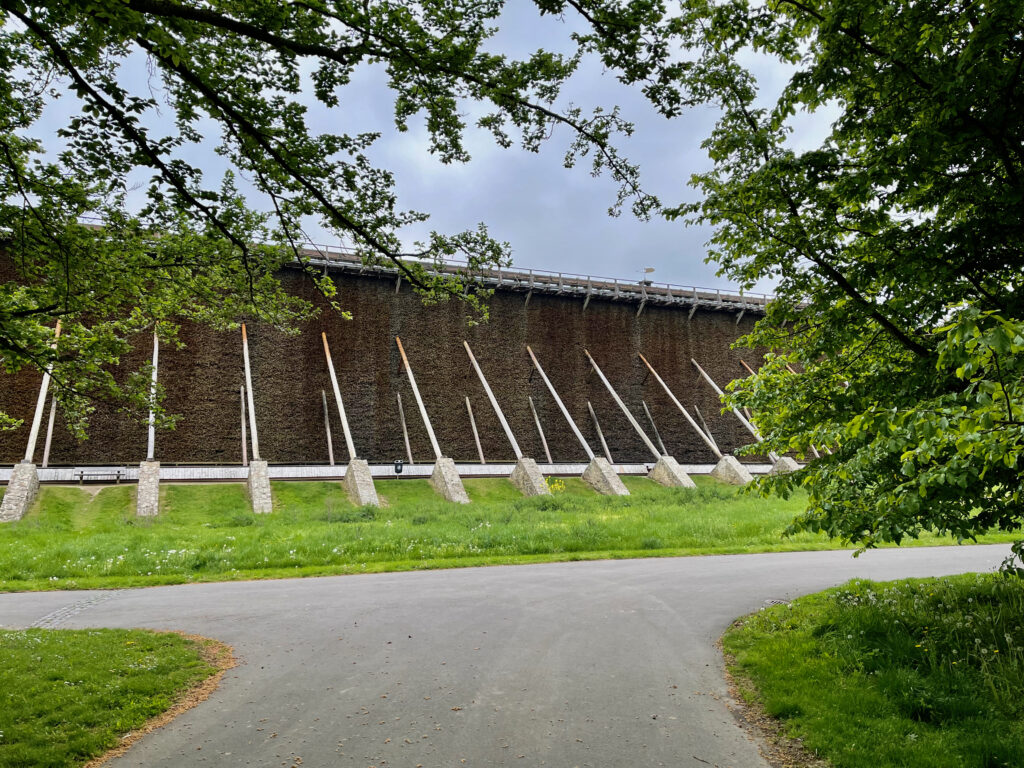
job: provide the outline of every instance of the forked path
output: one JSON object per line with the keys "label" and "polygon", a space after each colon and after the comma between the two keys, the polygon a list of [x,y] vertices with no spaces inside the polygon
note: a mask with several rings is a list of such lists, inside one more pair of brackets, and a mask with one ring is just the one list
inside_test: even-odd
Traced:
{"label": "forked path", "polygon": [[787,599],[859,576],[880,579],[993,570],[1007,553],[1005,545],[874,551],[855,559],[847,552],[797,553],[570,563],[292,580],[190,585],[118,591],[0,595],[0,625],[177,629],[213,637],[233,645],[240,662],[210,699],[136,745],[113,766],[199,766],[435,768],[526,766],[629,768],[636,766],[765,766],[755,743],[737,726],[727,708],[722,664],[714,643],[732,620],[775,599]]}

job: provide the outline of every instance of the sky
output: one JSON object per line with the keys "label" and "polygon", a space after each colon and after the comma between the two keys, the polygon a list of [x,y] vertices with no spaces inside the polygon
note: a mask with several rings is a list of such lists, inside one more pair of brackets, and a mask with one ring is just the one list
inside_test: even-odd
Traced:
{"label": "sky", "polygon": [[[557,130],[539,153],[499,148],[489,136],[470,127],[466,142],[473,159],[467,164],[445,165],[429,154],[427,134],[421,120],[413,120],[409,132],[399,134],[393,126],[392,99],[382,67],[362,68],[344,93],[341,105],[330,111],[310,100],[309,125],[314,129],[337,132],[381,131],[383,137],[367,152],[373,162],[394,172],[400,208],[430,213],[430,220],[401,233],[408,249],[434,229],[451,234],[486,223],[492,236],[511,245],[514,267],[623,279],[650,279],[657,283],[714,288],[732,287],[705,258],[710,229],[671,222],[657,215],[645,222],[634,218],[627,203],[619,217],[609,217],[608,208],[615,202],[616,186],[608,176],[593,178],[586,157],[574,169],[563,168],[563,157],[571,139],[567,129]],[[575,103],[588,112],[596,105],[619,106],[624,117],[636,124],[634,136],[618,140],[622,154],[641,167],[641,185],[668,206],[696,200],[698,193],[688,185],[691,175],[711,167],[701,144],[717,118],[712,108],[693,110],[670,121],[656,114],[637,90],[624,87],[594,59],[587,61],[565,89],[559,106]],[[539,48],[567,51],[572,20],[539,16],[532,3],[509,2],[490,47],[507,55],[524,57]],[[215,131],[208,146],[195,147],[189,160],[205,168],[207,184],[216,184],[225,162],[214,153]],[[829,125],[823,116],[798,116],[793,140],[801,146],[817,143]],[[782,65],[767,60],[751,62],[768,97],[786,81],[788,73]],[[45,121],[53,132],[78,108],[73,98],[64,98],[47,110]],[[130,85],[141,89],[151,87],[142,59],[124,70]],[[336,247],[344,243],[311,221],[306,233],[314,243]],[[770,292],[771,283],[761,283],[756,290]]]}

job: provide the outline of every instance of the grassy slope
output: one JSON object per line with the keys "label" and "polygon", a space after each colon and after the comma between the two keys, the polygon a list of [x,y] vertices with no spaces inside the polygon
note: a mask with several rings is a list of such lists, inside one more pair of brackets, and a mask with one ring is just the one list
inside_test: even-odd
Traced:
{"label": "grassy slope", "polygon": [[76,766],[118,744],[123,735],[168,709],[180,693],[216,671],[202,659],[194,641],[174,634],[119,630],[34,630],[0,632],[0,768]]}
{"label": "grassy slope", "polygon": [[506,479],[469,479],[464,482],[474,503],[464,506],[447,503],[435,495],[425,480],[383,480],[376,484],[386,506],[380,509],[352,507],[338,483],[312,482],[273,483],[276,513],[260,516],[251,514],[243,484],[163,485],[161,515],[151,519],[134,518],[134,486],[109,487],[92,496],[76,487],[43,487],[35,507],[21,522],[0,526],[0,590],[82,588],[426,568],[558,560],[811,549],[838,547],[822,537],[805,534],[781,540],[781,531],[800,509],[803,499],[765,500],[700,477],[698,490],[665,489],[644,478],[629,477],[630,498],[599,497],[575,477],[564,480],[565,490],[550,497],[524,499]]}
{"label": "grassy slope", "polygon": [[1024,645],[1024,581],[993,576],[968,576],[877,584],[861,581],[794,601],[792,607],[776,606],[746,619],[726,634],[723,645],[735,658],[733,669],[753,687],[740,686],[745,696],[760,701],[769,715],[782,718],[790,735],[801,738],[805,748],[829,760],[837,768],[887,768],[892,765],[919,768],[986,768],[1024,766]]}

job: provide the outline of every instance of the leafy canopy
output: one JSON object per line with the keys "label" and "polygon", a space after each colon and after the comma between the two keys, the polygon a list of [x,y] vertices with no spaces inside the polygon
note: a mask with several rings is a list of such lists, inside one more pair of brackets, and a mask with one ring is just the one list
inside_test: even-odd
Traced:
{"label": "leafy canopy", "polygon": [[[478,268],[507,263],[509,247],[490,238],[485,227],[456,234],[432,233],[414,254],[402,252],[400,230],[426,214],[398,209],[391,172],[372,163],[366,154],[378,135],[318,132],[307,118],[313,103],[343,114],[347,86],[361,67],[385,67],[398,132],[421,118],[429,131],[429,150],[444,162],[467,162],[465,104],[475,102],[485,107],[474,128],[489,133],[499,145],[535,151],[556,125],[569,129],[573,138],[564,162],[571,165],[583,154],[592,157],[594,172],[608,171],[622,187],[618,205],[628,202],[643,216],[658,205],[638,188],[637,169],[618,155],[611,139],[632,129],[614,110],[555,107],[562,85],[576,70],[587,43],[581,37],[576,54],[563,56],[541,51],[521,60],[488,50],[503,1],[458,1],[238,0],[57,0],[43,4],[0,0],[0,248],[5,254],[0,289],[0,353],[5,371],[52,366],[63,411],[81,429],[95,398],[111,399],[141,411],[150,406],[146,370],[116,381],[109,370],[126,353],[132,335],[153,328],[170,343],[182,319],[228,328],[246,313],[286,329],[311,313],[311,306],[283,293],[273,274],[287,261],[308,265],[302,225],[316,220],[368,262],[392,262],[429,302],[456,296],[484,316],[486,295],[472,279]],[[58,103],[72,105],[57,149],[45,137],[44,112]],[[195,159],[197,146],[214,146],[232,171],[212,180]],[[465,275],[438,276],[426,268],[434,261],[455,256],[469,263]],[[539,13],[580,13],[565,3],[537,0]],[[335,297],[331,281],[309,268],[324,296]],[[55,320],[63,322],[63,334],[52,348]],[[141,178],[145,191],[142,205],[132,190]],[[630,10],[621,26],[634,25]],[[0,412],[0,426],[13,423]]]}
{"label": "leafy canopy", "polygon": [[[777,280],[777,298],[745,342],[771,351],[758,375],[734,383],[730,401],[753,409],[770,450],[798,452],[811,461],[793,476],[766,477],[761,489],[785,494],[799,484],[808,487],[811,504],[794,528],[827,532],[869,546],[934,530],[967,539],[989,528],[1020,529],[1024,504],[1021,475],[1024,446],[1024,249],[1024,3],[851,0],[782,0],[765,4],[683,2],[701,71],[687,73],[682,81],[722,106],[722,118],[705,144],[715,167],[693,179],[704,200],[672,210],[671,215],[715,225],[710,255],[724,274],[747,286],[766,278]],[[785,86],[770,98],[758,94],[755,75],[742,65],[754,55],[787,68]],[[817,147],[791,132],[795,114],[816,110],[835,119]]]}

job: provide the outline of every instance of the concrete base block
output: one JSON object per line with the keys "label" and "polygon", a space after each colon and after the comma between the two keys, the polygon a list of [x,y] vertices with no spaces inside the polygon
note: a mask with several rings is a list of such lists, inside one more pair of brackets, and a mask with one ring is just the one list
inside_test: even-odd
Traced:
{"label": "concrete base block", "polygon": [[265,514],[273,512],[273,506],[267,461],[262,460],[252,460],[249,465],[247,489],[254,514]]}
{"label": "concrete base block", "polygon": [[535,460],[531,458],[524,457],[519,459],[510,476],[511,481],[525,496],[550,495],[550,490]]}
{"label": "concrete base block", "polygon": [[37,469],[33,463],[23,461],[15,465],[0,507],[0,523],[20,520],[26,513],[37,495],[39,484]]}
{"label": "concrete base block", "polygon": [[648,475],[648,478],[666,487],[675,487],[696,488],[695,483],[682,469],[676,460],[670,456],[662,456]]}
{"label": "concrete base block", "polygon": [[583,481],[600,494],[616,496],[629,496],[629,491],[606,458],[595,456],[584,471],[582,475]]}
{"label": "concrete base block", "polygon": [[450,502],[466,504],[471,502],[455,467],[454,459],[443,457],[437,460],[429,480],[431,485],[437,493]]}
{"label": "concrete base block", "polygon": [[343,484],[350,499],[355,506],[370,506],[379,507],[380,503],[375,488],[369,466],[366,460],[352,459],[349,463],[344,476]]}
{"label": "concrete base block", "polygon": [[753,478],[749,471],[741,464],[735,456],[727,455],[720,460],[712,470],[710,475],[721,482],[732,485],[742,486],[752,482]]}
{"label": "concrete base block", "polygon": [[774,464],[769,474],[773,475],[786,474],[796,471],[800,468],[798,463],[793,458],[786,456],[781,456]]}
{"label": "concrete base block", "polygon": [[156,516],[159,512],[159,479],[160,463],[156,461],[142,461],[139,466],[139,478],[137,490],[136,516],[141,517]]}

